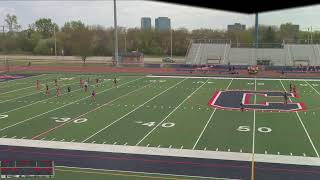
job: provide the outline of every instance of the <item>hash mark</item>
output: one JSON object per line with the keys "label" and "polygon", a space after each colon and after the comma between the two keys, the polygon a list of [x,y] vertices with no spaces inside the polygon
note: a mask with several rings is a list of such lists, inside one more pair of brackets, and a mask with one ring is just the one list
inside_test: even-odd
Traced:
{"label": "hash mark", "polygon": [[303,156],[306,156],[305,152],[304,154],[303,152]]}
{"label": "hash mark", "polygon": [[103,142],[104,145],[106,142]]}
{"label": "hash mark", "polygon": [[92,141],[92,143],[95,143],[97,141]]}
{"label": "hash mark", "polygon": [[128,144],[127,141],[124,145],[126,146]]}
{"label": "hash mark", "polygon": [[42,140],[46,139],[44,138],[40,139]]}
{"label": "hash mark", "polygon": [[148,143],[146,147],[149,147],[149,145]]}
{"label": "hash mark", "polygon": [[183,147],[182,145],[180,149],[183,149]]}
{"label": "hash mark", "polygon": [[216,151],[218,151],[218,148],[216,148]]}
{"label": "hash mark", "polygon": [[25,139],[27,137],[23,137],[20,139]]}
{"label": "hash mark", "polygon": [[55,140],[55,138],[52,138],[51,141]]}
{"label": "hash mark", "polygon": [[70,142],[74,142],[76,140],[74,139]]}
{"label": "hash mark", "polygon": [[279,155],[280,155],[280,152],[276,153]]}
{"label": "hash mark", "polygon": [[172,148],[172,145],[170,145],[169,148]]}
{"label": "hash mark", "polygon": [[230,152],[230,149],[228,149],[228,152]]}
{"label": "hash mark", "polygon": [[64,141],[66,139],[63,139],[59,141]]}
{"label": "hash mark", "polygon": [[240,149],[240,152],[242,152],[242,149]]}
{"label": "hash mark", "polygon": [[11,137],[14,138],[16,138],[16,136]]}
{"label": "hash mark", "polygon": [[290,153],[291,156],[294,154]]}
{"label": "hash mark", "polygon": [[267,151],[265,149],[265,154],[267,154]]}
{"label": "hash mark", "polygon": [[159,148],[162,146],[160,145],[156,146]]}

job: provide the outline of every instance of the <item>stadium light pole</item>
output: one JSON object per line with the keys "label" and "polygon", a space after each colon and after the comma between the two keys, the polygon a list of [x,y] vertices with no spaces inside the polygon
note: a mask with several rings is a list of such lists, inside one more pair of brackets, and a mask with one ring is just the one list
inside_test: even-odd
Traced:
{"label": "stadium light pole", "polygon": [[124,35],[124,40],[125,40],[124,44],[125,48],[125,53],[127,53],[127,47],[126,43],[127,45],[126,40],[127,30],[125,28]]}
{"label": "stadium light pole", "polygon": [[312,25],[310,28],[310,32],[311,44],[313,44],[312,33]]}
{"label": "stadium light pole", "polygon": [[54,34],[55,48],[55,56],[57,60],[57,51],[56,42],[56,38],[55,25],[53,29],[54,30]]}
{"label": "stadium light pole", "polygon": [[117,25],[117,20],[116,5],[116,0],[114,0],[114,34],[115,38],[114,36],[115,42],[115,54],[114,52],[115,57],[116,65],[119,66],[118,55],[118,40]]}
{"label": "stadium light pole", "polygon": [[258,13],[256,13],[255,16],[255,36],[256,34],[255,39],[255,48],[259,48],[258,47],[259,33],[258,35],[259,28]]}
{"label": "stadium light pole", "polygon": [[173,52],[172,45],[173,44],[172,40],[173,42],[172,37],[172,30],[170,26],[170,35],[171,43],[170,41],[171,45],[171,60],[172,58],[172,50]]}

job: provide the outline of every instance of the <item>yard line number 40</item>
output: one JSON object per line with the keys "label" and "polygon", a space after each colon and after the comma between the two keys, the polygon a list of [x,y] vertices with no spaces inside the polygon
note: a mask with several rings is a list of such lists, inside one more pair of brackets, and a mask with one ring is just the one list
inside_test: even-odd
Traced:
{"label": "yard line number 40", "polygon": [[[137,124],[140,124],[144,126],[152,127],[156,125],[156,122],[148,122],[136,121]],[[161,123],[161,127],[166,128],[170,128],[176,125],[174,124],[176,123],[167,122],[162,124]]]}

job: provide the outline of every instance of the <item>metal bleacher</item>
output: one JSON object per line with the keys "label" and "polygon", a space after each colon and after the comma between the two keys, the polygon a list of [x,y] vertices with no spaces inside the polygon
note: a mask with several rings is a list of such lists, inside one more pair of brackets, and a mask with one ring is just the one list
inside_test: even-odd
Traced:
{"label": "metal bleacher", "polygon": [[320,65],[320,44],[285,44],[281,47],[273,48],[256,48],[248,47],[244,48],[240,47],[231,47],[229,43],[202,43],[198,42],[196,43],[192,43],[186,57],[186,64],[195,65],[199,65],[210,64],[207,60],[214,59],[221,59],[218,64],[225,65],[223,64],[244,65],[252,65],[257,63],[257,60],[265,60],[270,61],[270,66],[292,66],[296,65],[295,62],[301,62],[303,61],[308,62],[309,65],[315,66]]}

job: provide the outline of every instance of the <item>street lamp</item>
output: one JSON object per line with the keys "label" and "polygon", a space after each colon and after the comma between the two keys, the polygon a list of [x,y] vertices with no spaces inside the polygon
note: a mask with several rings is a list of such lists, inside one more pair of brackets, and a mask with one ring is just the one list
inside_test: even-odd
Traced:
{"label": "street lamp", "polygon": [[125,49],[125,53],[127,53],[126,39],[126,34],[127,36],[126,28],[124,31],[124,38],[125,42],[124,43]]}
{"label": "street lamp", "polygon": [[54,34],[55,48],[55,56],[57,60],[57,50],[56,43],[57,45],[56,41],[56,37],[55,26],[53,28]]}
{"label": "street lamp", "polygon": [[114,28],[115,43],[115,54],[114,52],[115,56],[115,60],[118,67],[119,64],[118,59],[118,41],[117,26],[117,21],[116,6],[116,0],[114,0],[114,26],[115,30]]}
{"label": "street lamp", "polygon": [[170,26],[170,32],[171,46],[171,60],[172,58],[172,30]]}

